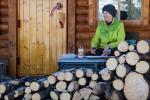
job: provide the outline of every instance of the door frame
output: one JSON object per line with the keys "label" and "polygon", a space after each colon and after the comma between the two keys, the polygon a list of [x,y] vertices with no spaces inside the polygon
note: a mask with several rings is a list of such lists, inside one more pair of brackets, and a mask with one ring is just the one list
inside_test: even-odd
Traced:
{"label": "door frame", "polygon": [[16,77],[17,75],[17,61],[16,63],[17,57],[16,59],[17,55],[17,48],[16,50],[17,46],[17,39],[16,41],[17,37],[17,0],[8,0],[8,11],[9,9],[8,13],[9,19],[8,18],[8,23],[9,27],[8,32],[9,48],[9,59],[8,57],[9,61],[9,65],[8,70],[10,76]]}

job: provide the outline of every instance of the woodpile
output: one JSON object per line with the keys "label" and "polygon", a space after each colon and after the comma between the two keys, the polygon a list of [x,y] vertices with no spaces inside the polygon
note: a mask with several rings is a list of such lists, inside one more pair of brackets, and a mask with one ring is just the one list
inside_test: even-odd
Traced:
{"label": "woodpile", "polygon": [[[150,74],[149,61],[144,57],[148,57],[144,55],[149,55],[150,48],[148,47],[147,42],[142,40],[137,43],[137,45],[131,45],[124,41],[119,44],[115,54],[114,52],[115,57],[111,58],[108,58],[106,62],[106,68],[99,70],[84,68],[66,70],[62,70],[58,71],[47,77],[35,78],[31,78],[27,77],[19,79],[13,80],[4,81],[0,83],[0,98],[6,100],[22,100],[20,99],[27,100],[82,100],[126,100],[124,99],[133,100],[145,100],[150,99],[149,96],[149,92]],[[141,46],[145,47],[147,49],[146,50],[141,48]]]}

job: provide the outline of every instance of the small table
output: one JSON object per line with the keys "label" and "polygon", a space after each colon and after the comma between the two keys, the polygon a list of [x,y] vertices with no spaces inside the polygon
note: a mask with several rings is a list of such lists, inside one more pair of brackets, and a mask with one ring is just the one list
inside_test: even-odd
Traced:
{"label": "small table", "polygon": [[89,57],[80,58],[76,57],[72,58],[62,58],[64,57],[61,58],[58,60],[59,70],[62,70],[76,68],[92,68],[97,70],[100,69],[104,68],[105,66],[106,61],[108,57],[106,58],[107,57],[101,58],[103,57],[99,58],[98,57],[96,58],[87,58]]}

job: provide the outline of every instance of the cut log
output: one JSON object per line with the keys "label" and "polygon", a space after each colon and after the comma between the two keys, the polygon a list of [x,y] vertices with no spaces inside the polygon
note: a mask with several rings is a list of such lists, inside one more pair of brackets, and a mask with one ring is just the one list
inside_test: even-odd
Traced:
{"label": "cut log", "polygon": [[132,66],[137,64],[137,63],[140,59],[139,55],[137,53],[133,52],[128,52],[126,56],[126,62],[130,65]]}
{"label": "cut log", "polygon": [[49,93],[49,89],[44,89],[46,90],[42,90],[38,92],[33,94],[32,96],[32,100],[42,100],[47,97],[48,97]]}
{"label": "cut log", "polygon": [[50,96],[52,100],[59,100],[59,92],[55,90],[54,90],[50,92]]}
{"label": "cut log", "polygon": [[126,60],[125,57],[126,59],[126,55],[124,54],[122,55],[118,58],[118,60],[120,64],[124,64]]}
{"label": "cut log", "polygon": [[128,46],[129,47],[127,42],[125,41],[123,41],[119,43],[117,48],[119,48],[117,49],[121,52],[126,52],[128,50]]}
{"label": "cut log", "polygon": [[91,95],[92,91],[91,89],[87,88],[83,88],[79,90],[79,92],[84,99],[84,100],[88,100],[90,95]]}
{"label": "cut log", "polygon": [[47,88],[49,87],[49,83],[48,80],[45,80],[44,83],[44,87]]}
{"label": "cut log", "polygon": [[115,79],[113,82],[113,85],[114,89],[119,91],[123,89],[124,85],[123,81],[119,79]]}
{"label": "cut log", "polygon": [[60,96],[60,100],[71,100],[71,95],[67,92],[63,93],[61,93]]}
{"label": "cut log", "polygon": [[4,97],[5,100],[13,100],[19,97],[24,95],[25,94],[24,89],[25,91],[25,87],[21,87],[19,88],[14,91],[7,93]]}
{"label": "cut log", "polygon": [[129,45],[129,51],[135,51],[135,46],[133,45]]}
{"label": "cut log", "polygon": [[28,94],[30,94],[32,91],[30,87],[26,87],[25,89],[25,93]]}
{"label": "cut log", "polygon": [[117,62],[116,58],[109,58],[106,62],[106,67],[110,70],[115,70],[118,64],[118,60]]}
{"label": "cut log", "polygon": [[135,71],[139,73],[144,74],[149,71],[149,67],[150,67],[148,62],[144,61],[141,61],[136,64],[136,68]]}
{"label": "cut log", "polygon": [[63,81],[65,78],[65,72],[61,71],[57,73],[57,78],[59,81]]}
{"label": "cut log", "polygon": [[14,97],[17,98],[24,95],[25,93],[25,87],[24,86],[20,88],[18,88],[18,89],[14,91]]}
{"label": "cut log", "polygon": [[117,68],[116,69],[116,75],[119,77],[124,78],[126,76],[127,72],[127,68],[123,65],[119,64]]}
{"label": "cut log", "polygon": [[14,94],[14,92],[10,92],[5,95],[4,96],[4,100],[11,100],[9,99],[14,100],[15,99]]}
{"label": "cut log", "polygon": [[38,91],[44,88],[47,88],[47,84],[49,84],[47,80],[47,78],[42,78],[38,80],[31,83],[30,86],[31,90],[34,91]]}
{"label": "cut log", "polygon": [[23,79],[17,79],[9,81],[1,82],[0,85],[0,93],[2,94],[6,92],[10,92],[11,90],[15,90],[16,87],[20,85],[23,85],[25,81],[25,78],[21,78]]}
{"label": "cut log", "polygon": [[106,81],[111,79],[111,71],[106,68],[105,68],[98,73],[100,74],[102,79]]}
{"label": "cut log", "polygon": [[129,73],[125,79],[124,91],[125,97],[129,100],[147,100],[149,91],[149,87],[148,84],[143,77],[144,76],[135,72],[130,72],[132,73]]}
{"label": "cut log", "polygon": [[93,89],[95,87],[97,83],[97,81],[90,81],[89,83],[89,87]]}
{"label": "cut log", "polygon": [[86,72],[86,77],[92,77],[93,74],[93,70],[91,69],[87,69]]}
{"label": "cut log", "polygon": [[97,96],[102,97],[105,95],[104,84],[103,82],[100,82],[96,84],[96,85],[93,89],[93,94]]}
{"label": "cut log", "polygon": [[62,81],[59,81],[56,85],[56,90],[60,92],[62,92],[66,90],[67,86],[66,82]]}
{"label": "cut log", "polygon": [[76,70],[76,77],[79,78],[83,77],[84,75],[84,71],[80,69]]}
{"label": "cut log", "polygon": [[98,79],[98,74],[96,73],[94,73],[91,78],[93,81],[99,80]]}
{"label": "cut log", "polygon": [[143,40],[142,40],[138,42],[137,45],[137,51],[142,54],[145,54],[149,52],[150,48],[148,42],[147,42]]}
{"label": "cut log", "polygon": [[100,97],[99,97],[95,95],[91,94],[88,100],[100,100]]}
{"label": "cut log", "polygon": [[32,98],[32,94],[25,94],[24,97],[25,100],[31,100]]}
{"label": "cut log", "polygon": [[29,87],[31,83],[32,82],[27,81],[29,82],[25,82],[25,86]]}
{"label": "cut log", "polygon": [[79,85],[81,86],[85,86],[86,84],[87,83],[85,78],[80,78],[78,81]]}
{"label": "cut log", "polygon": [[77,90],[73,95],[72,100],[82,100],[83,98],[79,92]]}
{"label": "cut log", "polygon": [[55,84],[57,80],[55,76],[52,75],[48,77],[48,81],[50,85],[54,85]]}
{"label": "cut log", "polygon": [[79,87],[79,85],[77,81],[73,81],[69,83],[68,88],[67,87],[68,92],[72,92],[78,89]]}
{"label": "cut log", "polygon": [[119,55],[120,57],[120,53],[117,49],[115,52],[114,50],[114,56],[118,57]]}
{"label": "cut log", "polygon": [[113,90],[111,98],[109,99],[114,100],[127,100],[125,98],[122,94],[122,93],[114,91]]}
{"label": "cut log", "polygon": [[69,81],[73,81],[75,78],[75,77],[72,72],[66,72],[65,75],[65,80],[69,82]]}

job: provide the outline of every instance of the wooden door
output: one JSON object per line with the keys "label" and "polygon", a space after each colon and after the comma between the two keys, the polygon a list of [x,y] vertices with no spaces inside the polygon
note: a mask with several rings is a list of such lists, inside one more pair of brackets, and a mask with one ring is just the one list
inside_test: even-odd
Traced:
{"label": "wooden door", "polygon": [[[18,44],[19,44],[18,48],[20,60],[20,64],[18,68],[19,74],[20,76],[29,75],[38,75],[49,74],[57,70],[58,66],[57,65],[57,61],[62,55],[62,54],[66,52],[66,20],[67,0],[18,0],[18,18],[20,21],[20,27],[18,30]],[[62,8],[62,9],[57,10],[53,10],[54,12],[52,16],[49,15],[52,10],[57,4],[57,3],[61,3],[63,7]],[[61,28],[60,22],[64,25]]]}

